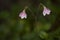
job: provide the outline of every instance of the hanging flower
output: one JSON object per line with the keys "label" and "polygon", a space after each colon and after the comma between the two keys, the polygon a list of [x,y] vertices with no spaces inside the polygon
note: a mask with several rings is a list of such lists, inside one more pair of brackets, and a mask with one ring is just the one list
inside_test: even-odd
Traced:
{"label": "hanging flower", "polygon": [[27,13],[26,15],[25,8],[19,15],[20,18],[21,16],[21,19],[27,18]]}
{"label": "hanging flower", "polygon": [[43,12],[44,17],[46,14],[49,15],[51,11],[51,10],[47,8],[44,6],[42,7],[44,7]]}

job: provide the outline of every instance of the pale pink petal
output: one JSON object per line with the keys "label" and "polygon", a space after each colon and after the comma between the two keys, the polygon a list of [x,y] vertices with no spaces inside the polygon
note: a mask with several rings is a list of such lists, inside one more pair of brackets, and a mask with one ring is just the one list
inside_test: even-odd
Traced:
{"label": "pale pink petal", "polygon": [[27,15],[24,9],[19,15],[20,18],[21,16],[21,19],[27,18]]}
{"label": "pale pink petal", "polygon": [[44,17],[46,14],[49,15],[51,11],[51,10],[47,8],[44,6],[42,7],[44,7],[43,12]]}

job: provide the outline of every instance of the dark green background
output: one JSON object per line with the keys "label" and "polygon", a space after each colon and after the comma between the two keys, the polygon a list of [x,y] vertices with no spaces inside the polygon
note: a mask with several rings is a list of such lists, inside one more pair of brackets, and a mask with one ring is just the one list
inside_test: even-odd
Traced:
{"label": "dark green background", "polygon": [[[0,0],[0,40],[60,40],[60,0]],[[51,11],[50,15],[43,16],[42,11],[43,13],[43,6],[39,3],[41,3],[51,10]],[[27,5],[28,8],[26,10],[27,18],[25,19],[21,19],[19,16],[20,12],[24,11],[23,10]]]}

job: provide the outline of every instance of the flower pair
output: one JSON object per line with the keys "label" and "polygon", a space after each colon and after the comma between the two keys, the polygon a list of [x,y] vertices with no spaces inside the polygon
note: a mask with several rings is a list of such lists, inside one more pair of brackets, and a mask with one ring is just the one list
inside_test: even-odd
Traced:
{"label": "flower pair", "polygon": [[[44,10],[43,8],[43,16],[47,15],[45,14],[49,15],[51,11],[51,10],[44,6],[43,5]],[[27,16],[27,13],[26,15],[25,9],[19,14],[19,18],[20,16],[22,20],[23,19],[25,18],[26,20]]]}

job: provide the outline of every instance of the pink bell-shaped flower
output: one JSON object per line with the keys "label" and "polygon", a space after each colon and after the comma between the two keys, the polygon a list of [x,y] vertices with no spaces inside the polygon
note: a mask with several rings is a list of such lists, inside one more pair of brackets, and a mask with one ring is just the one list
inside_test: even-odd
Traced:
{"label": "pink bell-shaped flower", "polygon": [[21,19],[27,18],[27,13],[26,15],[25,8],[19,15],[20,18],[21,16]]}
{"label": "pink bell-shaped flower", "polygon": [[42,7],[44,7],[43,12],[44,17],[46,14],[49,15],[51,11],[51,10],[47,8],[44,6]]}

